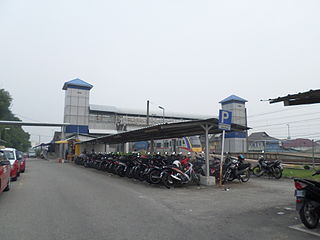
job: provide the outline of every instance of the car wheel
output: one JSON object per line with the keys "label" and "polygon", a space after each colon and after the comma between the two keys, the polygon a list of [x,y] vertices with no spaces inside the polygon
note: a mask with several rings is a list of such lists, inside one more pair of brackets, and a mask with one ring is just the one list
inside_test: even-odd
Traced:
{"label": "car wheel", "polygon": [[14,176],[16,177],[11,177],[11,181],[17,181],[18,175]]}
{"label": "car wheel", "polygon": [[11,187],[11,183],[10,178],[9,178],[6,188],[4,190],[5,192],[9,191]]}

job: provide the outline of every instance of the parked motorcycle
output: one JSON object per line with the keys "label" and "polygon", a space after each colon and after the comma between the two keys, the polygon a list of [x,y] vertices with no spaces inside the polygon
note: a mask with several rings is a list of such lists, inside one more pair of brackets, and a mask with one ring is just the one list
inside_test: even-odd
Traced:
{"label": "parked motorcycle", "polygon": [[169,188],[176,185],[189,184],[187,183],[193,182],[199,185],[200,181],[199,177],[195,172],[191,163],[188,163],[188,165],[187,169],[183,170],[181,164],[179,161],[175,161],[173,167],[168,167],[163,170],[160,176],[163,183],[165,187]]}
{"label": "parked motorcycle", "polygon": [[223,166],[223,178],[222,182],[224,183],[230,181],[234,181],[232,180],[237,179],[242,182],[247,182],[250,178],[250,170],[251,164],[244,161],[245,160],[243,155],[241,155],[237,158],[227,158]]}
{"label": "parked motorcycle", "polygon": [[272,176],[270,177],[275,177],[276,179],[280,179],[282,176],[283,168],[281,163],[282,162],[278,160],[272,161],[268,161],[262,156],[261,156],[258,161],[258,165],[253,168],[252,171],[255,176],[259,177],[263,175]]}
{"label": "parked motorcycle", "polygon": [[[299,213],[301,221],[307,228],[312,229],[316,228],[319,224],[320,212],[320,182],[314,181],[312,180],[296,178],[294,182],[296,190],[295,189],[296,205],[296,209]],[[320,175],[320,170],[319,170],[311,176]]]}

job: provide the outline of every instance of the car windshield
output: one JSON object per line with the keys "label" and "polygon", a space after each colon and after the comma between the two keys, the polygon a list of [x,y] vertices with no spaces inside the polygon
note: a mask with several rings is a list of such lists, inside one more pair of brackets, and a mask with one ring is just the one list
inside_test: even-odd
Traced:
{"label": "car windshield", "polygon": [[4,153],[7,159],[10,160],[15,160],[15,159],[14,155],[12,151],[4,151]]}
{"label": "car windshield", "polygon": [[18,160],[22,160],[23,156],[22,156],[21,152],[17,152],[16,155],[17,153],[17,158]]}

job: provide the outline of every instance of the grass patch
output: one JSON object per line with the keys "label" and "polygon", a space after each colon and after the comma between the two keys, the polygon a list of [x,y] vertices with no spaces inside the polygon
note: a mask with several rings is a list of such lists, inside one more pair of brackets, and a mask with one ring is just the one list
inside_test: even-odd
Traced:
{"label": "grass patch", "polygon": [[314,170],[296,169],[291,169],[285,168],[283,172],[283,176],[285,177],[300,178],[304,178],[309,179],[316,180],[320,181],[320,175],[314,176],[312,178],[312,174],[316,171]]}

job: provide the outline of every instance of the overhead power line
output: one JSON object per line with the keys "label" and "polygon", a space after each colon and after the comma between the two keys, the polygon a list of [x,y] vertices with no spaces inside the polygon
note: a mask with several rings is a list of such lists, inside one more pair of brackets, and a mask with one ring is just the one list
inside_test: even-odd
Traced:
{"label": "overhead power line", "polygon": [[[305,134],[301,135],[303,134],[299,135],[293,135],[290,137],[294,139],[295,138],[320,138],[320,133],[316,133],[314,134],[307,134],[307,135]],[[284,135],[273,135],[273,137],[281,139],[285,139],[288,137]]]}
{"label": "overhead power line", "polygon": [[[276,120],[289,118],[303,116],[307,116],[320,114],[320,112],[315,112],[317,113],[306,113],[293,115],[287,116],[278,117],[274,118],[267,118],[258,120],[254,120],[254,122],[268,121],[268,120],[272,121],[270,120]],[[250,118],[248,118],[248,121],[250,121]]]}
{"label": "overhead power line", "polygon": [[[290,111],[295,110],[295,111],[299,110],[303,110],[313,108],[317,105],[310,105],[308,106],[290,106],[290,108],[286,108],[281,110],[272,111],[268,112],[260,113],[252,115],[248,115],[248,118],[253,118],[267,115],[277,113]],[[317,110],[319,109],[318,107]]]}
{"label": "overhead power line", "polygon": [[293,121],[289,121],[281,123],[277,123],[264,125],[258,126],[251,126],[249,127],[253,128],[267,127],[271,126],[284,125],[293,123],[304,122],[318,120],[320,120],[320,118],[313,118],[309,119],[299,120]]}
{"label": "overhead power line", "polygon": [[[311,129],[320,128],[320,124],[316,123],[318,124],[308,124],[307,127],[304,123],[304,125],[298,124],[300,125],[291,124],[290,127],[292,129],[298,130],[307,129]],[[266,128],[274,130],[277,129],[285,129],[283,128],[287,129],[286,127],[279,125],[275,126],[271,126]],[[264,129],[267,127],[252,127],[252,129]],[[250,124],[249,127],[251,127]]]}

